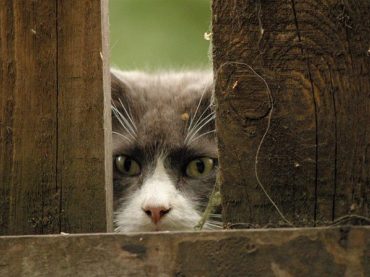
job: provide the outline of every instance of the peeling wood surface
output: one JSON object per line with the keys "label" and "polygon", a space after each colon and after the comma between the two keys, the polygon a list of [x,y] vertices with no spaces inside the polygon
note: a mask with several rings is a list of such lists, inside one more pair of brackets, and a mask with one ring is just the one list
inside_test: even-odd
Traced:
{"label": "peeling wood surface", "polygon": [[[257,181],[256,170],[263,187],[285,217],[296,226],[327,225],[345,215],[354,214],[370,217],[370,58],[369,54],[370,40],[370,1],[315,0],[303,1],[233,1],[213,0],[213,45],[214,69],[216,74],[217,124],[219,142],[224,218],[227,223],[248,223],[261,226],[266,224],[279,225],[286,224]],[[260,151],[256,161],[258,147]]]}
{"label": "peeling wood surface", "polygon": [[0,237],[0,276],[130,276],[370,276],[370,227],[338,227],[336,228],[321,228],[256,230],[186,233],[161,233],[126,235],[107,234],[85,235],[61,235],[14,237]]}
{"label": "peeling wood surface", "polygon": [[106,206],[106,197],[110,198],[112,177],[110,146],[111,129],[110,124],[110,99],[107,38],[108,32],[107,1],[62,1],[58,0],[50,1],[37,0],[31,1],[3,1],[0,6],[0,234],[34,234],[68,232],[104,232],[107,228],[111,230],[111,205]]}

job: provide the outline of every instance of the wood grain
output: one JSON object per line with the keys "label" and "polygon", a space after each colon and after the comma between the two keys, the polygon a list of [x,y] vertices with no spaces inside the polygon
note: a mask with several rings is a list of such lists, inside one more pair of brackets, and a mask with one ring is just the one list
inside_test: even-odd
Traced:
{"label": "wood grain", "polygon": [[56,94],[57,89],[56,62],[57,45],[56,40],[57,35],[54,22],[56,21],[56,3],[52,1],[1,1],[0,16],[0,64],[1,68],[0,93],[0,234],[21,234],[59,232],[59,187],[56,183],[56,123],[57,101]]}
{"label": "wood grain", "polygon": [[111,194],[110,104],[107,37],[108,33],[107,1],[36,1],[1,1],[0,10],[0,182],[0,235],[9,234],[34,234],[66,232],[99,232],[111,230],[112,221]]}
{"label": "wood grain", "polygon": [[[296,226],[326,225],[349,213],[370,217],[369,147],[370,143],[370,60],[368,52],[370,44],[370,1],[313,0],[305,1],[225,1],[214,0],[213,5],[213,52],[216,77],[217,118],[224,213],[226,223],[250,223],[261,227],[266,224],[283,225],[287,223],[274,206],[272,200],[285,217]],[[256,170],[267,195],[256,179]],[[269,129],[261,145],[262,139],[270,123]],[[257,150],[260,145],[260,151],[256,162]]]}
{"label": "wood grain", "polygon": [[120,235],[116,234],[31,236],[23,237],[0,237],[0,276],[40,276],[178,276],[370,276],[370,227],[360,227],[354,228],[342,227],[340,228],[315,228],[268,230],[239,230],[218,232],[154,233],[150,234]]}
{"label": "wood grain", "polygon": [[103,232],[112,228],[112,201],[107,201],[107,196],[112,194],[111,140],[110,91],[110,85],[108,67],[109,56],[107,44],[102,44],[103,38],[107,40],[107,28],[103,26],[108,24],[107,11],[107,1],[85,1],[64,0],[58,2],[58,168],[58,183],[61,188],[61,203],[62,207],[61,230],[65,232]]}

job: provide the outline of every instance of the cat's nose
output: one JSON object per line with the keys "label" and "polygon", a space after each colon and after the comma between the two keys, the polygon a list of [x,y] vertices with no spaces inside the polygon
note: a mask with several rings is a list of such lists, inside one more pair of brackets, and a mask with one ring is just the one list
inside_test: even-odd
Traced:
{"label": "cat's nose", "polygon": [[154,224],[157,224],[166,214],[170,212],[171,208],[167,208],[163,206],[147,206],[143,208],[143,211],[150,217]]}

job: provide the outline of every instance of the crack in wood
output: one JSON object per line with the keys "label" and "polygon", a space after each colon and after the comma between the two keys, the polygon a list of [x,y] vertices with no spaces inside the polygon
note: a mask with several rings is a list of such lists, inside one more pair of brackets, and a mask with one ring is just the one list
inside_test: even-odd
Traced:
{"label": "crack in wood", "polygon": [[295,0],[291,0],[296,30],[302,55],[305,57],[306,61],[307,70],[308,70],[309,79],[311,87],[311,91],[314,109],[315,111],[314,117],[315,123],[315,188],[314,195],[315,193],[314,206],[314,225],[316,225],[318,209],[318,149],[319,145],[318,130],[318,108],[315,93],[314,83],[312,78],[310,66],[310,63],[308,55],[304,51],[301,37],[299,27],[297,15],[295,7]]}

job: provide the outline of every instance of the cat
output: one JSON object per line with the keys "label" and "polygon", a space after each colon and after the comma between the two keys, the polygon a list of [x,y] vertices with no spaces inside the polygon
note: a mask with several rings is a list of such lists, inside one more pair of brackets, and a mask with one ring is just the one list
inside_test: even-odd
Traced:
{"label": "cat", "polygon": [[[113,148],[114,218],[115,232],[175,231],[182,230],[192,230],[201,218],[215,183],[218,164],[218,153],[215,132],[215,112],[212,98],[213,84],[212,73],[199,71],[150,73],[138,72],[126,72],[111,69]],[[203,227],[207,229],[220,228],[220,215],[213,214]]]}

